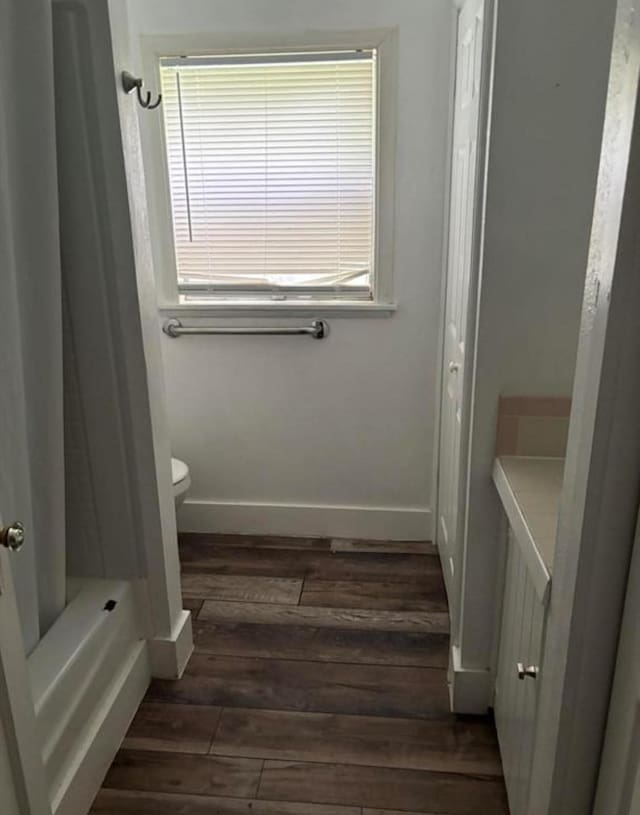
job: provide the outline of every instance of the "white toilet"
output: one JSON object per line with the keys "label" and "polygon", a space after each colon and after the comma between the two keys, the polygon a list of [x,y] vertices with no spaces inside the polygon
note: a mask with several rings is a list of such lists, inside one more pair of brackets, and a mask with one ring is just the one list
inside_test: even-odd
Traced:
{"label": "white toilet", "polygon": [[190,474],[188,465],[184,462],[175,458],[171,458],[171,464],[172,478],[175,508],[179,507],[184,500],[191,484]]}

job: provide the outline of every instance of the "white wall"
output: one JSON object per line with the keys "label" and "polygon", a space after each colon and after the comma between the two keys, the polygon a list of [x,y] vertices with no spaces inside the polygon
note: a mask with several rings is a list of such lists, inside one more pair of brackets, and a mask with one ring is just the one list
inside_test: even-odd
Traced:
{"label": "white wall", "polygon": [[[133,41],[141,34],[187,33],[210,30],[219,33],[398,28],[398,106],[396,171],[395,296],[399,310],[389,318],[329,317],[331,336],[323,342],[294,338],[205,337],[163,341],[173,454],[189,462],[193,481],[190,501],[182,515],[182,526],[248,531],[390,537],[421,537],[430,535],[433,488],[431,475],[434,452],[444,197],[446,187],[451,45],[453,18],[450,0],[251,0],[245,3],[232,0],[128,0]],[[283,510],[280,505],[364,508],[391,512]]]}
{"label": "white wall", "polygon": [[499,394],[571,395],[599,157],[615,3],[605,0],[560,2],[556,0],[513,0],[499,4],[487,198],[486,231],[478,318],[475,393],[470,464],[468,524],[462,592],[462,623],[454,636],[460,644],[463,668],[485,670],[490,666],[500,546],[498,498],[491,480],[498,398]]}

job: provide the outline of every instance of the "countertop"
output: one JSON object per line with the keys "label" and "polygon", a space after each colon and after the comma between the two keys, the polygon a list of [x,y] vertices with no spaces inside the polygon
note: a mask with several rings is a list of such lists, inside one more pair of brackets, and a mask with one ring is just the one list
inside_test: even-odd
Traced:
{"label": "countertop", "polygon": [[543,602],[547,601],[550,588],[556,537],[556,533],[565,458],[502,456],[495,460],[493,478],[515,537],[521,548],[538,594]]}

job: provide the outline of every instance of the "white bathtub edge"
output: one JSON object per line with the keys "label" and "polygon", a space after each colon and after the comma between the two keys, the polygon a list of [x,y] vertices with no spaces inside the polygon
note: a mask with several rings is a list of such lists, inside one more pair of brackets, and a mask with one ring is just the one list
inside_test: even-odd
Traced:
{"label": "white bathtub edge", "polygon": [[132,645],[127,659],[116,676],[109,691],[99,702],[81,740],[77,742],[66,772],[53,796],[52,803],[53,815],[83,815],[87,814],[149,685],[150,673],[146,642],[140,641]]}
{"label": "white bathtub edge", "polygon": [[127,581],[87,580],[75,595],[63,613],[31,654],[28,661],[38,735],[50,789],[53,815],[86,815],[150,681],[149,645],[145,638],[132,583]]}

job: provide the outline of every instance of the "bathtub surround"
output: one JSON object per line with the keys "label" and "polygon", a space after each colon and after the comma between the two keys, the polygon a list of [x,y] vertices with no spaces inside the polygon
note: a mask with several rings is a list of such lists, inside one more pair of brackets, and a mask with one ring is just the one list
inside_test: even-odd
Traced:
{"label": "bathtub surround", "polygon": [[30,657],[31,688],[51,803],[55,815],[77,815],[86,812],[151,676],[178,677],[192,650],[191,620],[181,601],[168,436],[164,427],[164,393],[157,331],[155,293],[146,225],[137,113],[114,78],[128,61],[127,20],[123,4],[109,0],[55,0],[53,7],[57,156],[61,237],[65,290],[67,418],[73,426],[73,457],[67,462],[76,479],[68,496],[70,532],[68,539],[71,602]]}
{"label": "bathtub surround", "polygon": [[[436,414],[444,198],[447,180],[447,135],[451,78],[450,59],[455,16],[449,0],[355,0],[320,2],[201,0],[134,0],[129,7],[133,43],[140,46],[139,36],[214,32],[216,37],[275,36],[306,32],[341,32],[396,28],[398,69],[395,183],[394,297],[398,310],[390,315],[319,313],[310,308],[305,315],[248,316],[208,317],[205,322],[226,325],[292,324],[325,315],[332,329],[328,339],[316,343],[293,337],[184,337],[176,341],[162,337],[172,451],[191,466],[192,490],[178,516],[181,529],[415,539],[430,537],[434,486],[432,480]],[[164,309],[158,320],[184,314]],[[144,110],[139,117],[143,133],[147,121]],[[140,58],[131,70],[141,71]],[[163,168],[145,167],[147,174]]]}
{"label": "bathtub surround", "polygon": [[[143,188],[136,117],[131,101],[112,81],[114,66],[127,63],[127,27],[122,5],[105,1],[90,3],[54,3],[54,26],[61,225],[71,330],[83,413],[86,451],[92,462],[88,494],[97,510],[97,540],[91,535],[94,546],[82,548],[82,536],[70,540],[74,577],[143,580],[148,586],[149,623],[160,643],[172,640],[183,621],[178,580],[179,574],[168,439],[164,427],[164,393],[155,316],[155,297],[147,245],[148,237],[143,208],[135,201],[135,191]],[[76,79],[80,75],[95,88],[106,88],[99,105],[93,105]],[[87,266],[94,271],[90,288],[85,285]],[[93,373],[100,371],[99,388]],[[102,296],[94,297],[96,287]]]}

